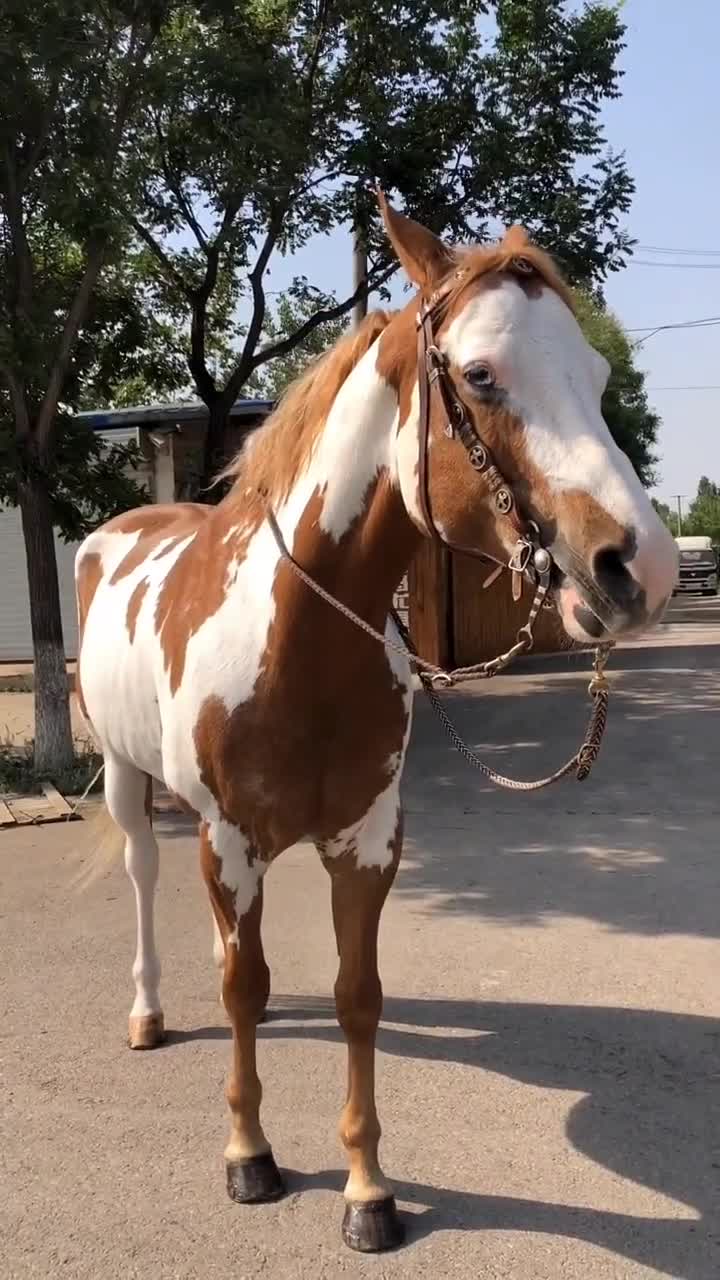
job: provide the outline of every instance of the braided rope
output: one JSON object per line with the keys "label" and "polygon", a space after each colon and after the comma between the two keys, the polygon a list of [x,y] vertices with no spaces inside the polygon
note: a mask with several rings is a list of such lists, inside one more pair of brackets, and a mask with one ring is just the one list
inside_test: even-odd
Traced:
{"label": "braided rope", "polygon": [[590,717],[583,743],[577,752],[553,773],[538,779],[526,781],[511,778],[499,773],[481,760],[463,740],[442,704],[435,689],[423,680],[424,690],[433,708],[455,748],[469,764],[482,773],[492,784],[505,789],[528,792],[544,789],[575,771],[577,781],[584,781],[588,776],[599,753],[607,718],[609,692],[607,687],[590,690],[593,700]]}

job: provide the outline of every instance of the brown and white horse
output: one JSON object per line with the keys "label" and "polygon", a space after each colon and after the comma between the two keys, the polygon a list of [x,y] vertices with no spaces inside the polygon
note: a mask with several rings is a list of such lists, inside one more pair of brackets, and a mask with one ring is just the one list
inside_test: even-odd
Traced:
{"label": "brown and white horse", "polygon": [[454,252],[419,225],[391,210],[381,197],[385,228],[420,297],[399,313],[371,315],[358,333],[344,338],[298,382],[230,469],[235,483],[219,506],[150,506],[116,518],[88,537],[77,555],[77,590],[82,635],[78,687],[81,705],[103,749],[107,807],[125,836],[125,861],[137,899],[136,997],[130,1016],[130,1046],[152,1048],[164,1034],[152,909],[159,864],[149,805],[153,777],[161,780],[199,820],[201,859],[224,961],[223,995],[233,1032],[233,1057],[227,1090],[232,1125],[225,1153],[229,1194],[238,1202],[273,1200],[284,1188],[260,1121],[261,1087],[256,1068],[256,1029],[269,995],[269,972],[261,945],[262,878],[275,857],[297,841],[313,841],[332,882],[332,909],[340,961],[334,995],[349,1054],[348,1092],[339,1130],[349,1158],[344,1238],[354,1248],[375,1249],[396,1245],[402,1234],[391,1190],[378,1161],[379,1124],[374,1103],[374,1049],[382,998],[377,962],[378,920],[397,869],[403,839],[399,784],[410,727],[412,690],[409,663],[365,634],[303,584],[281,555],[267,514],[270,509],[293,556],[324,588],[384,632],[394,591],[431,519],[442,538],[508,562],[516,535],[459,441],[447,434],[441,399],[431,399],[426,459],[421,461],[416,319],[424,300],[442,298],[433,335],[455,392],[514,493],[524,521],[533,520],[554,562],[553,598],[569,635],[597,642],[641,628],[660,616],[675,583],[676,551],[626,458],[613,443],[599,409],[608,366],[583,338],[565,289],[548,258],[515,227],[498,246]]}

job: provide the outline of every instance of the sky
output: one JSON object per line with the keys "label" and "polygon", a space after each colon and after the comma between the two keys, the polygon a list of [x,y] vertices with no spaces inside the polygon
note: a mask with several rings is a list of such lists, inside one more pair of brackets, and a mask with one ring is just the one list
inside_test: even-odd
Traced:
{"label": "sky", "polygon": [[[720,2],[708,0],[625,0],[621,10],[627,29],[621,99],[607,105],[604,113],[608,142],[615,151],[624,151],[637,191],[625,225],[639,245],[682,250],[712,250],[717,255],[660,254],[636,248],[635,258],[655,263],[680,262],[683,266],[640,265],[640,260],[607,280],[605,298],[627,329],[640,328],[720,315]],[[684,507],[693,496],[703,473],[720,482],[720,326],[692,331],[671,331],[649,338],[638,355],[638,365],[646,371],[649,400],[662,419],[658,444],[659,482],[654,494],[666,501],[683,494]],[[293,274],[302,271],[318,286],[334,290],[340,298],[350,291],[350,237],[343,231],[309,244],[292,262],[275,263],[268,288],[281,289]],[[666,388],[709,387],[714,390],[670,390]]]}

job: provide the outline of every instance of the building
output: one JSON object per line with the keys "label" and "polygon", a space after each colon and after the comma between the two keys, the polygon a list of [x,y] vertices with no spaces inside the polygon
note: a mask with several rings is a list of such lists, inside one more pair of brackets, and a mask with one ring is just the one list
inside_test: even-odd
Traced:
{"label": "building", "polygon": [[[192,492],[201,472],[207,411],[204,405],[161,405],[79,414],[79,419],[113,443],[137,442],[143,457],[138,478],[148,489],[153,501],[166,502],[185,499]],[[33,657],[24,544],[19,510],[0,507],[0,662],[28,661]],[[66,653],[69,659],[77,656],[77,626],[74,592],[74,559],[78,544],[66,544],[56,537],[62,618]],[[270,401],[249,399],[237,402],[230,413],[226,437],[226,450],[229,456],[239,448],[243,437],[266,417],[272,407]]]}

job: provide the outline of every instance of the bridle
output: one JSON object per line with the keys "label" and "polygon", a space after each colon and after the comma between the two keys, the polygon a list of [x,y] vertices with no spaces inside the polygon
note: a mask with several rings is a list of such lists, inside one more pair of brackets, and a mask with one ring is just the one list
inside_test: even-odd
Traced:
{"label": "bridle", "polygon": [[[542,544],[538,524],[521,516],[512,487],[499,468],[489,445],[480,436],[452,379],[447,359],[434,340],[433,322],[441,315],[454,284],[465,273],[461,267],[449,281],[440,286],[421,306],[417,316],[417,375],[419,395],[418,460],[418,484],[420,512],[428,535],[449,550],[492,562],[497,566],[483,585],[489,587],[506,568],[511,571],[513,599],[520,599],[523,577],[529,578],[542,593],[533,617],[544,602],[548,592],[553,564],[551,553]],[[499,560],[489,552],[455,544],[439,529],[433,517],[429,489],[430,432],[434,397],[439,397],[446,422],[444,430],[447,437],[458,440],[465,448],[471,468],[485,482],[498,522],[507,524],[515,545],[507,562]],[[535,270],[526,259],[516,257],[511,264],[514,273],[531,276]],[[526,647],[532,646],[531,632]]]}

